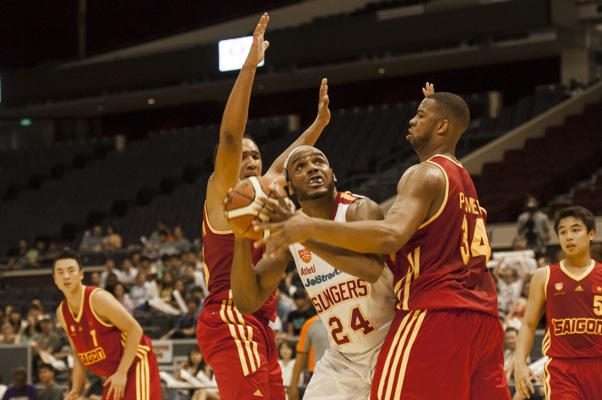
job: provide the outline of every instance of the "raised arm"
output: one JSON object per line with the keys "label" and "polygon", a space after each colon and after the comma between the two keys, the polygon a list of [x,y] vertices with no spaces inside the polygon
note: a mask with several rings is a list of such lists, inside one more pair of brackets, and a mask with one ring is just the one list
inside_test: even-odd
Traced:
{"label": "raised arm", "polygon": [[264,40],[264,34],[269,21],[268,13],[263,13],[253,33],[253,41],[251,47],[228,99],[224,112],[220,128],[220,139],[215,161],[214,174],[212,180],[210,180],[211,190],[207,190],[207,196],[218,202],[217,208],[221,210],[221,203],[229,188],[234,186],[238,182],[242,151],[242,140],[246,127],[251,93],[257,66],[264,58],[265,51],[270,43]]}
{"label": "raised arm", "polygon": [[122,357],[116,371],[105,381],[104,386],[110,386],[106,397],[111,398],[113,392],[116,399],[122,398],[125,392],[125,388],[127,373],[134,360],[143,333],[142,329],[138,323],[113,296],[103,290],[99,290],[93,293],[91,300],[91,305],[94,311],[100,319],[107,323],[115,325],[118,329],[127,334]]}
{"label": "raised arm", "polygon": [[363,253],[386,254],[393,253],[406,243],[413,235],[422,223],[436,213],[443,201],[446,189],[446,182],[442,171],[432,163],[422,163],[412,167],[405,172],[398,185],[396,200],[384,220],[380,221],[357,221],[344,223],[316,218],[311,218],[302,213],[298,212],[290,219],[283,222],[259,224],[256,229],[270,229],[274,230],[267,240],[257,242],[256,246],[268,242],[275,251],[295,242],[303,242],[311,238],[339,247]]}
{"label": "raised arm", "polygon": [[327,79],[323,78],[321,82],[319,95],[318,112],[316,118],[310,127],[275,160],[265,175],[274,179],[277,179],[280,186],[284,186],[285,184],[282,172],[284,167],[284,163],[289,154],[296,148],[303,145],[308,145],[313,146],[320,136],[323,130],[330,121],[330,116]]}
{"label": "raised arm", "polygon": [[545,286],[549,273],[549,267],[538,269],[532,279],[530,285],[530,290],[524,317],[519,331],[516,348],[514,366],[514,373],[516,389],[519,394],[525,398],[530,398],[530,393],[534,393],[534,388],[529,378],[537,379],[536,375],[529,368],[526,363],[529,354],[532,348],[537,325],[543,313],[545,305]]}
{"label": "raised arm", "polygon": [[291,257],[288,249],[277,253],[272,253],[272,257],[263,257],[254,268],[252,263],[251,244],[248,239],[236,236],[235,240],[233,262],[231,276],[231,288],[235,306],[243,315],[257,311],[265,302],[277,287],[282,277],[288,263]]}

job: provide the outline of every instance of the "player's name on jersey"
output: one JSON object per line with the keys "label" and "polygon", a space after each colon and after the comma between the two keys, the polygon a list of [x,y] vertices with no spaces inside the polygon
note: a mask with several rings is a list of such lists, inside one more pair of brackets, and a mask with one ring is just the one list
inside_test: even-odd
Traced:
{"label": "player's name on jersey", "polygon": [[317,275],[312,278],[307,278],[304,284],[305,287],[308,287],[323,283],[324,282],[332,279],[336,276],[342,273],[343,272],[335,268],[332,273]]}
{"label": "player's name on jersey", "polygon": [[311,298],[312,303],[318,313],[321,313],[340,303],[356,298],[366,297],[369,293],[368,283],[361,279],[356,278],[337,283],[329,286]]}
{"label": "player's name on jersey", "polygon": [[465,196],[463,192],[459,192],[459,208],[464,210],[465,212],[470,213],[477,215],[481,215],[481,208],[478,200],[469,196]]}

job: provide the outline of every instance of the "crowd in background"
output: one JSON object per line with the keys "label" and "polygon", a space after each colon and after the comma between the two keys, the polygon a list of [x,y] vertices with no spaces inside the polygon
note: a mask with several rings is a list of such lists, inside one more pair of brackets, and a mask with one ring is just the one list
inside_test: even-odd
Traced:
{"label": "crowd in background", "polygon": [[[202,248],[197,241],[187,239],[179,226],[172,228],[159,221],[156,230],[143,239],[143,245],[116,258],[123,246],[120,235],[111,227],[94,226],[82,238],[80,251],[102,254],[105,258],[102,270],[85,274],[85,283],[103,288],[112,294],[137,319],[167,318],[168,323],[161,332],[154,332],[154,339],[196,339],[196,320],[203,307],[203,301],[208,293],[203,265]],[[507,374],[511,381],[516,337],[525,309],[530,279],[536,270],[561,258],[563,254],[549,254],[547,245],[553,228],[536,206],[529,204],[517,222],[517,235],[511,251],[495,252],[488,264],[497,284],[500,318],[505,331],[506,348],[505,361]],[[69,371],[73,361],[71,351],[63,331],[57,328],[54,311],[35,297],[25,310],[4,303],[0,309],[0,345],[28,344],[32,347],[35,390],[39,394],[66,390],[69,384]],[[304,325],[316,312],[292,264],[286,271],[277,292],[278,316],[272,327],[275,331],[285,384],[289,385],[294,377],[296,385],[306,383],[313,365],[305,365],[303,374],[293,377],[297,341]],[[189,398],[193,400],[219,399],[211,369],[203,360],[197,346],[192,346],[185,362],[171,375],[162,374],[167,386],[173,385],[176,389],[169,394],[171,399]],[[13,257],[12,266],[36,267],[38,257],[47,257],[57,250],[39,241],[30,250],[21,240],[18,254]],[[99,399],[103,383],[98,377],[91,376],[81,396],[85,399]],[[16,368],[13,385],[24,391],[31,391],[30,387],[21,385],[22,369]],[[601,262],[602,245],[592,245],[592,257]],[[0,400],[2,390],[9,390],[11,386],[0,382]],[[207,389],[190,389],[187,385],[204,385]],[[184,388],[178,389],[178,382],[185,382]],[[38,398],[55,399],[49,394]],[[149,325],[140,323],[146,329]]]}

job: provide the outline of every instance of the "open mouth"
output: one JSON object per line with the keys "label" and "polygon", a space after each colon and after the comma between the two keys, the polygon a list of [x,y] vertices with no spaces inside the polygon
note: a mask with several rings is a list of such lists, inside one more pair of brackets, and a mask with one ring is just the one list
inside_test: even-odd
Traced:
{"label": "open mouth", "polygon": [[309,185],[320,185],[324,183],[323,177],[319,176],[315,176],[311,178],[310,178],[308,182]]}

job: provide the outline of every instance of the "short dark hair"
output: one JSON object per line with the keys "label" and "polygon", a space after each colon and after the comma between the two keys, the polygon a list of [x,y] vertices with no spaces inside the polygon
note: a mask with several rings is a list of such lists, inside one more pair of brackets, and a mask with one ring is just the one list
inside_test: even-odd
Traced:
{"label": "short dark hair", "polygon": [[437,106],[437,109],[440,113],[442,117],[454,119],[460,124],[460,128],[462,133],[466,130],[470,121],[470,112],[468,106],[462,97],[452,93],[446,92],[437,92],[426,97],[434,100]]}
{"label": "short dark hair", "polygon": [[38,366],[38,371],[42,369],[46,369],[54,373],[56,370],[51,364],[45,363],[43,363]]}
{"label": "short dark hair", "polygon": [[59,260],[66,259],[74,259],[78,265],[79,269],[83,269],[83,265],[77,253],[72,249],[68,247],[66,247],[61,251],[55,259],[52,266],[53,274],[54,272],[55,266],[57,261]]}
{"label": "short dark hair", "polygon": [[589,210],[584,207],[580,206],[573,206],[565,208],[559,210],[555,213],[554,224],[554,228],[556,233],[558,234],[558,227],[561,220],[568,217],[573,217],[580,220],[584,223],[586,227],[588,232],[596,229],[596,223],[595,218]]}
{"label": "short dark hair", "polygon": [[504,330],[504,334],[508,333],[509,332],[516,332],[518,335],[518,329],[517,329],[513,327],[508,327]]}

